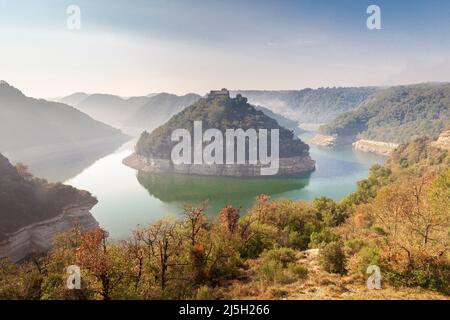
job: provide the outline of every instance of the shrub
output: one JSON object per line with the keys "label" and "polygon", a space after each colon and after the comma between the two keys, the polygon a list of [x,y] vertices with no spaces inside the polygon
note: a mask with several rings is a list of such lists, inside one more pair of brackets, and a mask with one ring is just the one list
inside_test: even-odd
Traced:
{"label": "shrub", "polygon": [[289,248],[276,248],[278,249],[274,249],[264,252],[263,255],[263,260],[272,260],[280,263],[283,268],[286,268],[288,264],[294,262],[296,259],[296,255],[294,250]]}
{"label": "shrub", "polygon": [[200,287],[199,287],[196,292],[196,297],[195,295],[196,300],[211,300],[214,298],[213,293],[213,292],[208,286],[204,285]]}
{"label": "shrub", "polygon": [[386,280],[390,283],[395,286],[420,287],[438,291],[450,296],[450,264],[428,263],[419,268],[415,268],[401,272],[394,270],[389,270],[386,274]]}
{"label": "shrub", "polygon": [[319,256],[320,262],[324,270],[328,272],[333,273],[343,274],[347,271],[345,270],[346,258],[344,252],[342,248],[343,247],[343,243],[339,241],[334,241],[329,243],[322,246],[319,251]]}
{"label": "shrub", "polygon": [[288,292],[288,291],[281,289],[273,288],[270,292],[274,298],[280,299],[283,298],[287,297],[289,293]]}
{"label": "shrub", "polygon": [[291,263],[288,264],[288,269],[290,273],[301,279],[303,279],[307,277],[308,272],[308,268],[305,266],[301,264]]}
{"label": "shrub", "polygon": [[265,250],[272,248],[275,244],[275,240],[277,232],[277,227],[261,223],[253,223],[250,228],[253,235],[247,242],[239,247],[239,252],[242,258],[257,258]]}
{"label": "shrub", "polygon": [[259,267],[259,274],[261,278],[263,281],[272,283],[275,282],[282,282],[284,276],[283,272],[283,268],[282,264],[278,261],[270,260],[265,260],[263,261],[262,261]]}
{"label": "shrub", "polygon": [[320,247],[320,245],[328,243],[333,241],[337,241],[339,238],[337,235],[332,232],[330,228],[325,228],[321,230],[322,231],[312,233],[310,238],[311,238],[309,246],[311,248],[316,248]]}
{"label": "shrub", "polygon": [[350,249],[351,254],[353,254],[358,253],[365,245],[366,247],[366,241],[365,241],[361,239],[352,239],[345,242],[345,246],[349,249]]}
{"label": "shrub", "polygon": [[264,252],[261,259],[261,263],[259,267],[259,273],[262,280],[267,282],[274,283],[287,283],[295,281],[289,273],[285,272],[288,265],[296,260],[295,251],[289,248],[277,248]]}
{"label": "shrub", "polygon": [[360,255],[361,259],[361,263],[358,269],[361,273],[366,274],[367,267],[370,265],[379,265],[380,261],[380,259],[379,248],[375,245],[373,246],[366,246],[362,248],[358,254]]}

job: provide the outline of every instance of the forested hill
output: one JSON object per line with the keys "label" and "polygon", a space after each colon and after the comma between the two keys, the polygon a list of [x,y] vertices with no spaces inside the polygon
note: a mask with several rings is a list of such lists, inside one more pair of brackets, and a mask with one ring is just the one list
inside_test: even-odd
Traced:
{"label": "forested hill", "polygon": [[232,91],[232,95],[239,93],[248,98],[250,104],[263,106],[290,119],[303,123],[327,123],[333,120],[338,116],[348,111],[352,111],[362,102],[379,89],[372,87],[350,87],[346,88],[328,88],[293,90],[272,90],[268,91],[264,90],[240,90]]}
{"label": "forested hill", "polygon": [[6,239],[8,233],[12,233],[23,227],[34,223],[52,218],[62,213],[63,208],[69,205],[84,203],[96,204],[97,200],[91,196],[89,192],[79,190],[69,186],[58,183],[48,183],[44,180],[35,178],[26,171],[26,167],[19,165],[15,167],[11,165],[7,158],[0,154],[0,240]]}
{"label": "forested hill", "polygon": [[171,150],[176,143],[171,141],[171,135],[174,130],[182,128],[186,129],[192,134],[194,121],[202,121],[204,130],[211,128],[215,128],[225,133],[226,129],[241,129],[246,130],[251,128],[258,129],[279,129],[280,145],[280,156],[299,156],[308,155],[309,148],[303,141],[294,138],[293,133],[289,130],[280,126],[277,121],[267,116],[261,111],[256,110],[254,106],[250,105],[244,97],[231,98],[227,97],[208,97],[199,100],[192,105],[171,118],[166,124],[156,129],[152,133],[144,132],[141,136],[136,147],[136,153],[145,157],[169,159]]}
{"label": "forested hill", "polygon": [[321,133],[342,136],[355,136],[365,139],[398,143],[403,143],[416,137],[423,136],[437,137],[442,130],[450,123],[450,84],[427,83],[414,85],[391,87],[378,92],[369,98],[359,106],[357,110],[343,114],[331,123],[320,128]]}

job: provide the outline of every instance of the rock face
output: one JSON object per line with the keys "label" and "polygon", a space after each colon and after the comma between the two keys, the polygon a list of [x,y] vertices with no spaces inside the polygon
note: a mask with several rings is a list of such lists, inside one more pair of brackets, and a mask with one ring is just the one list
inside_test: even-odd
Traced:
{"label": "rock face", "polygon": [[[173,173],[191,175],[220,176],[237,177],[260,177],[262,165],[234,164],[219,164],[207,165],[203,164],[199,165],[194,164],[190,165],[185,164],[175,165],[170,160],[164,159],[151,159],[138,155],[134,153],[123,160],[124,164],[137,170],[149,173]],[[276,176],[287,176],[306,175],[315,169],[315,162],[308,156],[297,156],[299,157],[280,158],[279,169]]]}
{"label": "rock face", "polygon": [[329,135],[317,133],[309,142],[312,144],[320,146],[328,147],[332,147],[336,145],[350,144],[354,142],[356,137],[352,136],[347,136]]}
{"label": "rock face", "polygon": [[370,140],[362,139],[356,140],[356,138],[352,136],[324,135],[326,134],[316,134],[310,141],[310,143],[320,146],[327,147],[331,147],[339,145],[345,145],[352,144],[353,148],[358,151],[374,153],[381,155],[388,156],[398,147],[398,144],[379,141]]}
{"label": "rock face", "polygon": [[388,156],[399,146],[398,144],[378,141],[360,139],[352,144],[354,149],[361,151],[366,152],[374,153],[386,156]]}
{"label": "rock face", "polygon": [[8,258],[13,262],[19,262],[31,254],[39,254],[44,253],[51,249],[54,237],[59,233],[72,228],[77,224],[84,230],[88,230],[98,227],[98,223],[91,214],[90,210],[97,202],[96,200],[83,203],[72,204],[64,208],[61,214],[53,218],[28,225],[10,234],[6,234],[6,239],[0,240],[0,258]]}
{"label": "rock face", "polygon": [[318,145],[319,146],[330,147],[334,146],[336,142],[337,136],[332,135],[316,134],[309,142],[312,144]]}
{"label": "rock face", "polygon": [[434,141],[430,144],[434,147],[435,147],[446,150],[450,150],[450,130],[445,130],[447,131],[442,132],[436,141]]}

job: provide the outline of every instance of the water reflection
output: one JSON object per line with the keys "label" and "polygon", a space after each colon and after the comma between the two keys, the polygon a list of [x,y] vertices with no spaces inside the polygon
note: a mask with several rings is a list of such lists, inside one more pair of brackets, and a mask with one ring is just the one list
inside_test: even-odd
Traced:
{"label": "water reflection", "polygon": [[300,192],[310,184],[311,173],[302,178],[271,177],[245,178],[183,175],[173,174],[151,174],[139,171],[136,175],[140,185],[146,189],[151,197],[159,200],[164,203],[176,204],[180,207],[186,203],[191,203],[195,204],[208,201],[208,213],[215,214],[226,205],[231,204],[237,207],[241,207],[244,211],[253,205],[256,197],[261,194],[267,194],[274,198],[279,198],[292,193],[296,194]]}
{"label": "water reflection", "polygon": [[105,139],[87,143],[79,144],[71,147],[63,146],[48,146],[36,147],[22,150],[6,151],[5,156],[9,158],[11,162],[15,164],[19,162],[26,164],[32,174],[38,177],[43,178],[51,182],[63,182],[81,174],[87,168],[91,166],[98,160],[111,154],[124,144],[124,139]]}
{"label": "water reflection", "polygon": [[258,195],[263,194],[270,194],[274,195],[293,190],[303,189],[308,183],[308,178],[295,179],[283,178],[255,178],[251,179],[220,177],[179,175],[173,174],[150,174],[142,172],[137,172],[137,178],[140,184],[153,196],[164,202],[200,202],[206,200],[222,203],[234,201],[241,201],[247,199],[252,200]]}

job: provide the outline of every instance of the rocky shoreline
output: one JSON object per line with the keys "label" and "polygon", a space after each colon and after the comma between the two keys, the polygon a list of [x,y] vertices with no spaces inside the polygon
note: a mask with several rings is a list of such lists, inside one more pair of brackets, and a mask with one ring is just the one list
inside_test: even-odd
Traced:
{"label": "rocky shoreline", "polygon": [[351,144],[355,141],[355,137],[353,136],[345,136],[331,135],[321,134],[317,133],[309,142],[310,143],[319,146],[328,147],[332,147],[338,145]]}
{"label": "rocky shoreline", "polygon": [[[164,159],[148,159],[134,153],[123,160],[123,164],[137,170],[149,173],[171,173],[191,175],[218,176],[241,177],[261,177],[261,165],[233,164],[229,165],[225,164],[202,165],[188,164],[174,165],[170,160]],[[295,176],[306,175],[315,170],[315,161],[308,156],[300,156],[296,157],[282,158],[280,160],[278,173],[273,176]]]}
{"label": "rocky shoreline", "polygon": [[93,206],[98,202],[93,198],[81,203],[75,203],[67,206],[63,209],[61,214],[52,218],[25,226],[14,232],[6,235],[6,239],[0,241],[0,258],[8,258],[13,262],[18,262],[24,259],[31,254],[40,254],[45,253],[52,248],[53,240],[57,234],[72,228],[77,224],[84,230],[89,230],[98,227],[98,223],[90,212]]}
{"label": "rocky shoreline", "polygon": [[316,134],[309,142],[314,145],[326,147],[333,147],[339,145],[352,145],[354,149],[359,151],[373,153],[384,156],[388,156],[400,145],[394,143],[379,141],[364,139],[357,139],[356,137],[350,136],[327,135],[323,134]]}
{"label": "rocky shoreline", "polygon": [[360,139],[352,144],[352,145],[354,149],[359,151],[373,153],[385,156],[389,156],[399,145],[399,144],[370,140]]}

